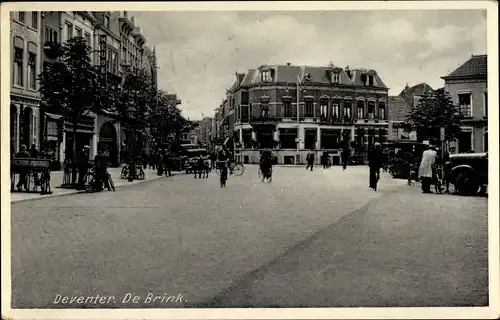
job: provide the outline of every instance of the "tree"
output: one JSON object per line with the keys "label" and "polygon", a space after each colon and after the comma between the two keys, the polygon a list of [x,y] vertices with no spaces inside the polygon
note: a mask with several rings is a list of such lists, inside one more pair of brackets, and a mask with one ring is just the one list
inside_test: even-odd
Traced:
{"label": "tree", "polygon": [[178,108],[176,98],[162,91],[158,91],[157,102],[157,107],[153,117],[151,117],[151,127],[153,130],[155,137],[159,139],[161,143],[167,141],[168,137],[175,135],[175,143],[178,144],[180,139],[180,134],[192,130],[195,124],[184,117],[180,109]]}
{"label": "tree", "polygon": [[[114,112],[127,130],[131,133],[138,133],[142,135],[146,134],[147,129],[154,109],[154,101],[156,94],[151,77],[142,70],[137,71],[124,74],[123,85],[112,93],[112,96],[115,96],[117,101],[113,106]],[[132,150],[128,151],[133,152],[141,146],[135,144],[134,140],[129,146]],[[129,134],[129,139],[133,139],[131,134]],[[141,144],[139,140],[138,144]]]}
{"label": "tree", "polygon": [[100,90],[98,80],[98,69],[92,65],[90,55],[91,49],[82,37],[76,37],[67,41],[62,47],[62,54],[59,60],[46,68],[39,76],[41,96],[44,104],[50,106],[52,112],[62,115],[63,119],[63,127],[65,122],[71,123],[72,127],[73,140],[72,169],[72,183],[74,184],[76,180],[76,140],[76,133],[79,121],[92,112],[97,112],[100,108],[99,98],[100,94]]}
{"label": "tree", "polygon": [[460,121],[463,118],[457,105],[454,105],[449,94],[441,88],[434,91],[432,95],[423,96],[420,100],[417,105],[406,118],[403,126],[406,132],[416,131],[419,140],[429,140],[435,142],[440,140],[440,128],[445,127],[446,140],[451,140],[457,137],[460,132]]}

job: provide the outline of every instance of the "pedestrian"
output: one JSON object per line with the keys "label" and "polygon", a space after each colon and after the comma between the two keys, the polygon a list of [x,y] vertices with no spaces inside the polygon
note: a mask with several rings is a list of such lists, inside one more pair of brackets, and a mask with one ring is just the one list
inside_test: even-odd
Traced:
{"label": "pedestrian", "polygon": [[34,144],[32,144],[30,149],[29,152],[32,158],[38,158],[40,154],[38,150],[36,149],[36,145]]}
{"label": "pedestrian", "polygon": [[433,193],[430,189],[431,184],[434,177],[434,166],[436,162],[437,157],[437,153],[434,146],[429,146],[428,149],[423,152],[418,175],[420,179],[423,193]]}
{"label": "pedestrian", "polygon": [[[18,191],[22,191],[21,190],[23,186],[27,189],[26,180],[26,176],[28,172],[29,171],[25,169],[21,169],[19,173],[19,180],[16,186],[17,186]],[[16,155],[17,158],[31,158],[31,154],[30,153],[27,149],[26,145],[22,144],[20,147],[20,150]]]}
{"label": "pedestrian", "polygon": [[164,159],[163,157],[163,153],[162,149],[158,149],[158,159],[157,170],[157,174],[158,176],[162,176],[164,171],[163,164]]}
{"label": "pedestrian", "polygon": [[215,151],[213,152],[212,152],[210,156],[211,160],[211,168],[214,169],[215,169],[216,165],[217,155]]}
{"label": "pedestrian", "polygon": [[349,159],[350,151],[348,148],[344,148],[341,152],[341,157],[343,169],[343,171],[345,171],[347,167]]}
{"label": "pedestrian", "polygon": [[165,175],[168,176],[172,176],[171,170],[172,168],[172,160],[171,155],[169,151],[166,151],[165,154],[164,159]]}
{"label": "pedestrian", "polygon": [[324,169],[327,169],[328,167],[328,159],[329,155],[327,151],[323,151],[321,159],[322,164]]}
{"label": "pedestrian", "polygon": [[84,182],[84,178],[87,173],[87,172],[89,165],[89,153],[90,147],[87,145],[85,145],[77,157],[77,161],[78,179],[77,190],[83,190],[85,187]]}
{"label": "pedestrian", "polygon": [[376,191],[377,187],[378,180],[380,179],[380,169],[383,163],[383,156],[380,143],[376,142],[373,149],[369,152],[368,156],[369,170],[369,187]]}
{"label": "pedestrian", "polygon": [[111,191],[106,174],[107,170],[107,158],[103,149],[101,149],[94,158],[95,187],[97,191],[101,191],[103,188],[103,184],[110,191]]}
{"label": "pedestrian", "polygon": [[310,167],[310,171],[313,171],[314,161],[315,157],[314,150],[312,147],[311,150],[307,155],[306,158],[307,164],[306,169],[307,171]]}

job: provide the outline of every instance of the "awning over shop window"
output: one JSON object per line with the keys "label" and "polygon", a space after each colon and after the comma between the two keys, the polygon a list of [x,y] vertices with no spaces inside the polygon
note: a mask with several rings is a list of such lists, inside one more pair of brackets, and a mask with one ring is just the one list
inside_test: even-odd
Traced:
{"label": "awning over shop window", "polygon": [[45,113],[45,116],[51,119],[56,120],[62,119],[62,115],[60,115],[49,113]]}

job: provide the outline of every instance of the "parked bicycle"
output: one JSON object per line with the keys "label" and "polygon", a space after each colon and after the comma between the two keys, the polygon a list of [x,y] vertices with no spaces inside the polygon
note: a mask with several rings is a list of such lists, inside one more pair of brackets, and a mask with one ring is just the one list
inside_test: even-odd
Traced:
{"label": "parked bicycle", "polygon": [[[97,185],[95,171],[92,169],[85,175],[84,180],[85,191],[89,193],[97,192],[98,191],[102,190],[102,185],[100,186]],[[115,191],[115,188],[114,183],[110,174],[106,170],[106,177],[107,181],[102,181],[101,183],[107,184],[112,191]]]}
{"label": "parked bicycle", "polygon": [[[141,164],[135,164],[135,169],[133,173],[133,179],[144,180],[145,178],[145,174],[143,168]],[[126,179],[129,178],[130,168],[129,164],[125,164],[122,169],[120,178],[122,179]]]}

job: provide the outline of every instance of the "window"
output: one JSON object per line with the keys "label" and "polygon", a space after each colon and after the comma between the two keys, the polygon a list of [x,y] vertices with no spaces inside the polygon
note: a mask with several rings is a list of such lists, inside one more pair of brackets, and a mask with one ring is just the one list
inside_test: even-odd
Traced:
{"label": "window", "polygon": [[340,116],[340,106],[338,101],[332,103],[332,116],[335,118],[339,118]]}
{"label": "window", "polygon": [[331,75],[331,82],[334,83],[339,83],[340,81],[340,74],[337,72],[332,72]]}
{"label": "window", "polygon": [[379,102],[379,107],[378,112],[379,110],[378,118],[384,120],[386,119],[385,106],[385,102]]}
{"label": "window", "polygon": [[364,119],[364,102],[365,101],[359,100],[357,102],[357,118],[360,119]]}
{"label": "window", "polygon": [[73,26],[71,24],[67,23],[66,24],[66,41],[71,39],[72,37],[73,39]]}
{"label": "window", "polygon": [[297,129],[291,128],[289,129],[279,129],[279,135],[280,147],[283,149],[294,149],[297,147],[297,143],[295,140],[297,137]]}
{"label": "window", "polygon": [[472,140],[473,136],[472,135],[472,130],[469,128],[462,128],[462,131],[459,133],[458,138],[458,152],[461,153],[465,153],[473,149]]}
{"label": "window", "polygon": [[488,95],[487,91],[485,91],[483,96],[484,102],[484,116],[487,117],[488,115]]}
{"label": "window", "polygon": [[47,136],[58,136],[58,129],[57,122],[55,121],[47,121]]}
{"label": "window", "polygon": [[242,105],[241,114],[242,120],[248,120],[249,116],[249,107],[248,105],[244,105],[243,107]]}
{"label": "window", "polygon": [[38,12],[32,12],[31,15],[31,27],[35,29],[38,29]]}
{"label": "window", "polygon": [[291,105],[291,101],[287,99],[283,101],[284,117],[291,117],[293,116],[292,111]]}
{"label": "window", "polygon": [[326,99],[321,99],[320,102],[320,109],[321,117],[326,118],[328,115],[328,100]]}
{"label": "window", "polygon": [[83,35],[82,29],[75,27],[76,38],[77,37],[82,37]]}
{"label": "window", "polygon": [[54,44],[58,43],[58,36],[57,31],[49,27],[45,27],[45,42],[50,43],[54,43]]}
{"label": "window", "polygon": [[352,118],[352,102],[350,101],[344,101],[344,118]]}
{"label": "window", "polygon": [[373,75],[368,75],[368,84],[369,86],[373,86],[374,84],[374,79]]}
{"label": "window", "polygon": [[118,74],[118,59],[117,54],[116,52],[112,52],[112,73],[117,74]]}
{"label": "window", "polygon": [[308,99],[305,102],[305,117],[313,117],[314,115],[314,102],[312,100]]}
{"label": "window", "polygon": [[321,139],[320,137],[321,145],[321,149],[335,149],[339,148],[339,144],[340,130],[325,129],[321,130],[320,129],[320,133]]}
{"label": "window", "polygon": [[28,88],[36,90],[36,53],[32,52],[28,52]]}
{"label": "window", "polygon": [[472,93],[464,93],[460,94],[459,92],[458,97],[458,98],[460,110],[463,116],[468,117],[472,116],[471,94]]}
{"label": "window", "polygon": [[260,115],[261,117],[266,118],[269,116],[269,107],[267,103],[262,103],[260,109]]}
{"label": "window", "polygon": [[126,62],[127,52],[125,47],[122,47],[122,53],[121,58],[122,64],[126,64]]}
{"label": "window", "polygon": [[369,101],[368,104],[368,118],[370,119],[374,119],[375,115],[375,102],[373,101]]}
{"label": "window", "polygon": [[89,33],[85,33],[84,36],[86,42],[88,46],[91,46],[91,37]]}
{"label": "window", "polygon": [[23,86],[23,60],[24,52],[23,48],[19,47],[15,47],[14,58],[13,75],[14,79],[13,80],[15,85],[19,86]]}
{"label": "window", "polygon": [[109,29],[110,24],[110,20],[108,16],[105,16],[104,19],[104,24],[107,29]]}
{"label": "window", "polygon": [[25,12],[20,11],[19,13],[18,11],[18,21],[24,24],[25,22]]}
{"label": "window", "polygon": [[112,68],[111,55],[111,51],[109,48],[106,52],[106,65],[107,71],[111,72]]}
{"label": "window", "polygon": [[266,70],[262,71],[262,82],[270,82],[272,81],[272,77],[271,72],[270,70]]}
{"label": "window", "polygon": [[244,105],[248,105],[249,103],[249,96],[248,92],[244,91],[242,91],[241,94],[241,104]]}

